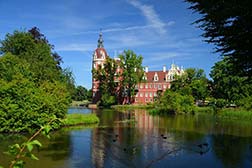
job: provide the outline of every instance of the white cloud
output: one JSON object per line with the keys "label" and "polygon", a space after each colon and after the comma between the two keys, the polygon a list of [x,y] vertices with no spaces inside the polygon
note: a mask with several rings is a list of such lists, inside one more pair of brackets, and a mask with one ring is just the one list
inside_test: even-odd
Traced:
{"label": "white cloud", "polygon": [[128,2],[136,8],[140,10],[144,16],[146,18],[149,25],[153,25],[153,26],[160,34],[164,34],[166,33],[166,29],[165,28],[166,24],[160,19],[158,14],[157,13],[154,9],[153,6],[149,5],[147,5],[143,4],[136,0],[128,0]]}

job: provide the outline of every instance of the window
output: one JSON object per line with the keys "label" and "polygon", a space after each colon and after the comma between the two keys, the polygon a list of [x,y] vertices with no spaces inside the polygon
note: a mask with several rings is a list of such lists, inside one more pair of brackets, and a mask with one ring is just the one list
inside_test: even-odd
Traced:
{"label": "window", "polygon": [[151,83],[149,87],[152,88],[152,84]]}
{"label": "window", "polygon": [[140,97],[143,97],[143,95],[144,94],[140,93]]}
{"label": "window", "polygon": [[158,81],[158,76],[154,76],[154,81]]}
{"label": "window", "polygon": [[138,102],[138,98],[135,98],[135,102]]}
{"label": "window", "polygon": [[135,97],[138,97],[138,93],[136,93]]}
{"label": "window", "polygon": [[155,91],[154,93],[154,97],[157,97],[157,93]]}
{"label": "window", "polygon": [[154,101],[152,100],[154,99],[150,98],[150,102]]}
{"label": "window", "polygon": [[154,81],[158,81],[158,76],[156,72],[154,76]]}
{"label": "window", "polygon": [[152,97],[152,92],[151,93],[150,91],[149,96]]}
{"label": "window", "polygon": [[148,102],[148,98],[145,98],[145,102]]}
{"label": "window", "polygon": [[148,84],[145,84],[145,88],[148,89]]}
{"label": "window", "polygon": [[166,89],[166,85],[164,83],[163,88]]}
{"label": "window", "polygon": [[144,88],[143,87],[142,83],[141,85],[140,83],[140,89]]}
{"label": "window", "polygon": [[158,89],[162,89],[161,84],[158,84]]}
{"label": "window", "polygon": [[145,93],[145,97],[148,97],[148,93]]}
{"label": "window", "polygon": [[157,88],[157,84],[154,84],[154,88]]}

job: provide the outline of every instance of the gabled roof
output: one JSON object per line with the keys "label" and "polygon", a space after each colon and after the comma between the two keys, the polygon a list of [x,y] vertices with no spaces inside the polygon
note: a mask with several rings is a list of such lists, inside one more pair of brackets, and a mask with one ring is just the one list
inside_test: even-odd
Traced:
{"label": "gabled roof", "polygon": [[[150,72],[145,72],[145,74],[147,78],[146,82],[166,82],[166,75],[168,72],[167,70],[166,72],[160,71],[148,71]],[[154,81],[154,77],[156,73],[158,76],[158,81]]]}

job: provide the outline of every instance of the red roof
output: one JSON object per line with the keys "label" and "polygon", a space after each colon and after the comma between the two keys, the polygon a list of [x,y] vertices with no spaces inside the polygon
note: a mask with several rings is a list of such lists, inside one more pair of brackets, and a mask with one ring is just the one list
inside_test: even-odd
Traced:
{"label": "red roof", "polygon": [[[150,72],[145,72],[147,79],[146,83],[147,82],[166,82],[166,75],[168,72],[167,70],[166,72],[160,71],[148,71]],[[158,77],[158,80],[156,81],[154,81],[154,77],[156,73]]]}
{"label": "red roof", "polygon": [[101,59],[102,58],[102,54],[100,53],[104,52],[105,54],[106,59],[108,56],[106,50],[103,48],[98,48],[95,50],[96,56],[97,54],[97,59]]}

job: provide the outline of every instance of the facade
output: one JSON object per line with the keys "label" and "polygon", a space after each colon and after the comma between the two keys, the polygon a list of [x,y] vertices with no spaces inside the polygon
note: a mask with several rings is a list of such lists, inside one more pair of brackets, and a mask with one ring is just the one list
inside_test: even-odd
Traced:
{"label": "facade", "polygon": [[[170,69],[167,70],[165,65],[164,65],[162,70],[160,71],[149,71],[147,66],[146,68],[145,66],[145,72],[143,82],[136,85],[137,94],[130,100],[134,101],[130,103],[139,104],[144,104],[154,102],[158,95],[165,91],[165,90],[170,88],[170,84],[174,79],[175,75],[181,75],[184,73],[183,68],[178,67],[174,64],[172,64]],[[96,69],[99,67],[103,68],[105,61],[108,56],[103,44],[104,40],[103,42],[102,34],[100,32],[99,36],[97,48],[94,52],[93,55],[92,65],[92,69]],[[93,99],[93,103],[97,103],[100,100],[101,96],[99,92],[99,81],[95,80],[93,76],[92,79],[92,85]],[[122,102],[127,104],[127,98],[126,96]],[[117,57],[115,61],[120,61]],[[120,71],[120,69],[117,70]],[[114,79],[117,80],[119,79]]]}
{"label": "facade", "polygon": [[174,79],[175,75],[182,75],[184,72],[182,68],[180,68],[174,64],[172,64],[170,69],[168,70],[166,70],[166,66],[164,64],[162,71],[149,71],[147,66],[145,69],[144,81],[143,82],[138,84],[137,87],[138,92],[137,93],[135,96],[134,103],[137,104],[144,104],[153,102],[158,96],[158,94],[160,94],[166,90],[166,89],[170,89],[170,84]]}

